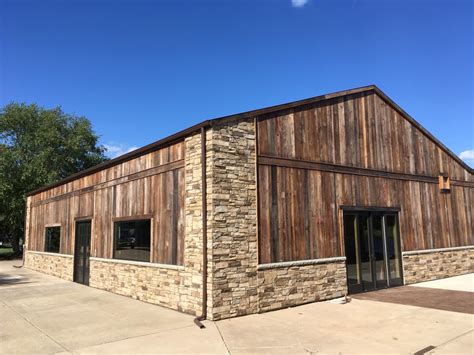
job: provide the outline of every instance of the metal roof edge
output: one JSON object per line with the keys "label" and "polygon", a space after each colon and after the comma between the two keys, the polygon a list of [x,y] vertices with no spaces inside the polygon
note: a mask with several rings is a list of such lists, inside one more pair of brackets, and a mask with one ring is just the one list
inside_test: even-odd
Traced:
{"label": "metal roof edge", "polygon": [[226,121],[256,117],[267,114],[311,104],[344,96],[373,91],[397,111],[406,119],[423,133],[471,174],[473,174],[474,169],[470,168],[467,164],[435,137],[417,121],[406,112],[378,87],[374,84],[346,90],[345,90],[286,103],[224,116],[206,120],[183,130],[116,158],[107,161],[69,176],[56,182],[44,186],[27,193],[28,197],[64,184],[99,171],[119,164],[156,150],[186,137],[195,132],[203,127],[208,128],[215,124],[222,123]]}

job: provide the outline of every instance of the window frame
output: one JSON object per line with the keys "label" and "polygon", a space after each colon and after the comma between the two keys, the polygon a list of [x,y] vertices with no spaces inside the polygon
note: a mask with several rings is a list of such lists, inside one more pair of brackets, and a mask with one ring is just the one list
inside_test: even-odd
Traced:
{"label": "window frame", "polygon": [[[45,232],[44,233],[44,244],[43,248],[44,252],[51,253],[60,254],[61,250],[61,229],[62,225],[60,224],[46,224],[44,228]],[[57,251],[49,250],[48,249],[48,241],[47,237],[48,233],[48,229],[49,230],[55,228],[59,228],[59,246]]]}
{"label": "window frame", "polygon": [[[153,251],[154,247],[153,238],[153,229],[154,231],[153,224],[154,218],[150,215],[139,215],[141,216],[136,216],[116,217],[112,218],[112,230],[111,228],[112,236],[112,251],[111,255],[113,260],[120,260],[126,262],[131,262],[153,263],[153,259],[154,255]],[[116,257],[116,246],[117,242],[116,233],[116,225],[119,223],[126,223],[142,221],[145,221],[148,220],[150,224],[150,230],[149,234],[150,240],[150,250],[149,252],[150,256],[148,261],[141,260],[127,259]]]}

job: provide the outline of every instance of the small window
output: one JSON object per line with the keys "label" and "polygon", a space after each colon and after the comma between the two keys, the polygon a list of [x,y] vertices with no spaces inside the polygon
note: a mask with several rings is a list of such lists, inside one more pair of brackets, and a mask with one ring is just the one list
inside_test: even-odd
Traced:
{"label": "small window", "polygon": [[60,226],[55,226],[53,227],[46,227],[45,238],[45,249],[44,247],[45,252],[59,253],[60,249]]}
{"label": "small window", "polygon": [[141,261],[150,262],[150,219],[144,220],[114,222],[114,258],[135,261]]}
{"label": "small window", "polygon": [[439,178],[439,187],[441,191],[442,192],[446,193],[450,192],[450,179],[448,175],[444,173],[440,173]]}

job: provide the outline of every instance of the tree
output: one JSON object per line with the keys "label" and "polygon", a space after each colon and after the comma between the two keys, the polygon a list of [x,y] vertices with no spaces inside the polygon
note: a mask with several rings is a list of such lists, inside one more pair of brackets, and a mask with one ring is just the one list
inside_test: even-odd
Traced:
{"label": "tree", "polygon": [[103,146],[98,145],[98,136],[93,132],[90,121],[86,118],[65,114],[60,107],[52,109],[46,109],[33,104],[29,105],[15,103],[11,103],[2,108],[0,112],[0,215],[5,215],[4,224],[7,234],[11,237],[15,251],[19,250],[19,241],[24,235],[26,193],[102,162],[107,159],[104,155],[105,150]]}

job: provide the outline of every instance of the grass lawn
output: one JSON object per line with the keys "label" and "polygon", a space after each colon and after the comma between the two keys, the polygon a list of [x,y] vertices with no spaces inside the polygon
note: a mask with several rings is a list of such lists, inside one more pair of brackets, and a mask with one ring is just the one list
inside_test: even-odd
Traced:
{"label": "grass lawn", "polygon": [[0,247],[0,257],[5,256],[6,256],[13,253],[13,248],[9,247]]}

